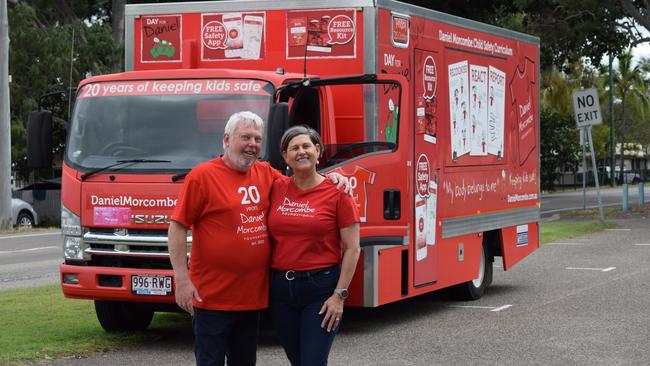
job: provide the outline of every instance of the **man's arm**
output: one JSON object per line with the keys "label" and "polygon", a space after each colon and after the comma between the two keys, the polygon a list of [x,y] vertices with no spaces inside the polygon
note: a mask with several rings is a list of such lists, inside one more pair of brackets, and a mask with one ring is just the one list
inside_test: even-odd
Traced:
{"label": "man's arm", "polygon": [[178,222],[171,221],[168,232],[168,247],[171,263],[174,271],[175,287],[175,295],[176,303],[184,310],[193,315],[193,307],[192,302],[193,298],[200,302],[202,301],[195,287],[189,277],[189,273],[187,263],[187,229]]}
{"label": "man's arm", "polygon": [[[332,183],[337,184],[337,189],[340,190],[343,186],[343,191],[347,193],[348,195],[352,196],[352,190],[353,188],[348,178],[345,176],[337,172],[331,172],[326,174],[326,176]],[[272,172],[273,176],[273,180],[278,179],[289,179],[276,169],[269,166]]]}

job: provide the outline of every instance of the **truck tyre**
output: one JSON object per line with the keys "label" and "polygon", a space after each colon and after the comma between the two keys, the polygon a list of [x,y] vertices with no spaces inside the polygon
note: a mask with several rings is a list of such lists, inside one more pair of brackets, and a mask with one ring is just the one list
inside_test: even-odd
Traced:
{"label": "truck tyre", "polygon": [[487,287],[492,283],[493,271],[493,259],[489,253],[488,247],[485,242],[482,246],[482,253],[479,266],[478,277],[475,279],[452,287],[453,294],[458,300],[469,301],[477,300],[484,294]]}
{"label": "truck tyre", "polygon": [[96,300],[94,303],[97,317],[103,329],[108,332],[120,332],[141,331],[146,329],[150,324],[154,314],[153,310],[145,305],[133,302],[102,301]]}

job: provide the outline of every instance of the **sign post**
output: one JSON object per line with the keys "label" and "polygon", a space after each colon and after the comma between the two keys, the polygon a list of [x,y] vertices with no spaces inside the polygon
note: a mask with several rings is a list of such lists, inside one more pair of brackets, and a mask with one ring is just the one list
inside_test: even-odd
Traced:
{"label": "sign post", "polygon": [[[586,170],[585,152],[584,143],[584,135],[588,136],[588,140],[591,151],[591,156],[593,171],[597,193],[600,221],[604,221],[604,217],[597,170],[595,154],[591,131],[591,126],[603,123],[599,102],[597,89],[592,88],[573,91],[572,95],[574,111],[577,126],[581,130],[581,144],[583,144],[583,161],[584,169]],[[584,205],[586,209],[586,172],[583,171],[583,195]]]}

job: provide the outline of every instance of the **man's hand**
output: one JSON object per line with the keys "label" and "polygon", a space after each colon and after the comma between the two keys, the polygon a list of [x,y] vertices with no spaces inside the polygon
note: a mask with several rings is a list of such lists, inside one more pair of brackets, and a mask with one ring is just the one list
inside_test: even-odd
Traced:
{"label": "man's hand", "polygon": [[328,179],[329,178],[332,183],[337,184],[337,189],[341,190],[341,187],[343,187],[345,192],[351,196],[352,196],[352,191],[353,187],[351,186],[350,181],[347,177],[339,173],[335,172],[332,172],[327,174]]}
{"label": "man's hand", "polygon": [[194,316],[193,305],[193,299],[199,302],[202,302],[197,290],[189,278],[185,277],[187,278],[175,279],[176,286],[176,290],[175,297],[176,302],[180,307],[191,315]]}

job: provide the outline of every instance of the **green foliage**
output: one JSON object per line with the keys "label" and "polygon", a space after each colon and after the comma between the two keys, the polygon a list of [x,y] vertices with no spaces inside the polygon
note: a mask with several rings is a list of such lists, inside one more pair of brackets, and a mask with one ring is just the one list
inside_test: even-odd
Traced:
{"label": "green foliage", "polygon": [[[10,36],[9,71],[13,78],[10,86],[12,145],[12,161],[20,176],[26,177],[29,171],[26,165],[26,125],[29,112],[38,109],[39,97],[45,93],[66,90],[69,86],[76,87],[79,81],[88,75],[108,72],[112,64],[120,61],[120,56],[113,44],[110,24],[102,20],[101,16],[92,16],[91,11],[98,11],[87,2],[80,2],[78,7],[89,7],[86,20],[78,19],[73,13],[61,11],[59,5],[48,1],[21,1],[10,7],[8,16]],[[51,98],[46,100],[45,107],[53,111],[54,115],[64,120],[68,119],[68,104],[61,98]],[[65,131],[62,123],[55,124],[54,135],[55,146],[63,146],[65,138]],[[74,61],[71,66],[71,55]]]}
{"label": "green foliage", "polygon": [[505,0],[487,2],[479,0],[452,1],[450,0],[433,2],[417,0],[406,0],[406,2],[460,16],[466,18],[534,35],[540,37],[541,47],[540,58],[542,70],[553,66],[562,67],[586,58],[594,65],[598,65],[604,55],[611,51],[617,54],[629,45],[630,34],[623,28],[619,27],[619,22],[626,15],[619,0]]}
{"label": "green foliage", "polygon": [[575,128],[575,122],[572,116],[568,115],[562,115],[554,111],[542,110],[540,118],[541,143],[540,150],[541,159],[540,176],[541,189],[550,191],[554,189],[554,182],[567,167],[575,166],[579,158],[579,137],[578,132]]}

